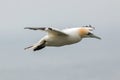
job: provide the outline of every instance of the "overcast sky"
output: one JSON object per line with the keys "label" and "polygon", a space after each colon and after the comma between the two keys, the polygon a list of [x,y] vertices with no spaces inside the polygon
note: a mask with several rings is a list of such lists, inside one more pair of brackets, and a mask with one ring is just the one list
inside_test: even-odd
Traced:
{"label": "overcast sky", "polygon": [[[1,0],[0,3],[0,80],[120,80],[120,30],[120,0]],[[84,39],[79,43],[68,46],[59,47],[59,48],[52,47],[48,47],[40,51],[34,52],[30,50],[24,51],[24,48],[30,45],[35,43],[42,37],[47,33],[38,31],[24,30],[24,27],[31,26],[38,26],[36,27],[42,26],[51,27],[49,26],[56,27],[62,29],[72,27],[79,27],[85,25],[89,25],[89,24],[93,25],[97,29],[93,32],[102,38],[102,40],[92,39]]]}

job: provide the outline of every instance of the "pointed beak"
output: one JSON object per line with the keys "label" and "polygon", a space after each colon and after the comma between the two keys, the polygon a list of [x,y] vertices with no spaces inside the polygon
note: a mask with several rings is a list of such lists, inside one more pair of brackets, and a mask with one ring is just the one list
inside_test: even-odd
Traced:
{"label": "pointed beak", "polygon": [[93,34],[89,36],[92,38],[95,38],[101,40],[101,38],[100,37]]}

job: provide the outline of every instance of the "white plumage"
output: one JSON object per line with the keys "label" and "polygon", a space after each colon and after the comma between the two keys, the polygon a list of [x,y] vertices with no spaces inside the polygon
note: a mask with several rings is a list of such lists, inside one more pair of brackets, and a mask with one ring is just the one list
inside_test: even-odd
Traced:
{"label": "white plumage", "polygon": [[42,30],[48,33],[49,34],[45,35],[42,39],[41,38],[39,42],[29,47],[25,48],[26,49],[32,48],[34,52],[35,51],[39,50],[47,46],[57,46],[55,47],[60,46],[68,45],[76,43],[80,41],[84,38],[94,38],[101,39],[101,38],[93,34],[92,32],[94,29],[95,28],[90,25],[89,26],[85,26],[76,28],[70,28],[61,30],[54,28],[47,27],[49,28],[43,27],[38,28],[32,27],[27,27],[24,29],[38,30]]}

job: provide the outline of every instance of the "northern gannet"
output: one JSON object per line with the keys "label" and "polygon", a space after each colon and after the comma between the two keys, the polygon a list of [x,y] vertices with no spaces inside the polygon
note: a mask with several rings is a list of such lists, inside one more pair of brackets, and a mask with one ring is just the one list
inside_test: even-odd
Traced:
{"label": "northern gannet", "polygon": [[84,38],[92,38],[101,39],[101,38],[93,34],[93,30],[96,29],[90,25],[88,26],[79,27],[75,28],[71,28],[60,30],[55,28],[47,27],[26,27],[23,29],[37,30],[41,30],[47,32],[48,34],[43,37],[43,38],[38,41],[39,42],[35,44],[26,48],[25,49],[25,50],[30,48],[34,49],[32,50],[35,51],[45,48],[47,46],[52,46],[57,47],[67,45],[73,44],[79,42]]}

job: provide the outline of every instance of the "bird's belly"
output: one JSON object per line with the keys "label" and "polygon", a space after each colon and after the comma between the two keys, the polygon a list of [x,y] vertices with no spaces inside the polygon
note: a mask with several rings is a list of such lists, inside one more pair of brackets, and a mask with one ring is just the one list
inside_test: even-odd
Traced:
{"label": "bird's belly", "polygon": [[58,37],[56,38],[52,38],[48,39],[46,45],[49,46],[61,46],[73,44],[78,42],[82,39],[78,39],[74,38],[76,39],[72,38],[72,39],[68,37]]}

